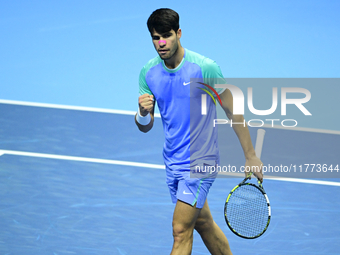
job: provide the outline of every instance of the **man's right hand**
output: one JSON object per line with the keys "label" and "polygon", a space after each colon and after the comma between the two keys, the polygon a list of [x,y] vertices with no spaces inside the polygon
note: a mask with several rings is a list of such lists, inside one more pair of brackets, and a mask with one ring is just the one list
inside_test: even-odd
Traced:
{"label": "man's right hand", "polygon": [[140,112],[141,116],[145,116],[153,110],[154,106],[154,96],[146,93],[140,96],[139,97],[139,104]]}

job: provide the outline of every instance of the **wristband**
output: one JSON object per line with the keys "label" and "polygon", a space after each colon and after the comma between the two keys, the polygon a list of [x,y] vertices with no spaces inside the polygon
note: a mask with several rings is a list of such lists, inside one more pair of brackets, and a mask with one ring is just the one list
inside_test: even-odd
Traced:
{"label": "wristband", "polygon": [[139,107],[138,109],[138,112],[136,118],[137,122],[142,125],[147,125],[149,124],[151,120],[151,116],[149,112],[146,116],[141,116]]}

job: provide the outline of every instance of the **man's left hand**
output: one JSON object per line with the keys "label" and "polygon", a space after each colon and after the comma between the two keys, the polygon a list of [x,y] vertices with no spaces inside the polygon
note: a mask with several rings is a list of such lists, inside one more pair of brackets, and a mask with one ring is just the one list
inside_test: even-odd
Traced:
{"label": "man's left hand", "polygon": [[261,160],[258,157],[254,156],[249,159],[246,160],[245,167],[245,174],[246,178],[248,176],[250,180],[251,178],[251,174],[249,177],[248,175],[252,172],[262,184],[263,180],[263,176],[262,169],[263,164]]}

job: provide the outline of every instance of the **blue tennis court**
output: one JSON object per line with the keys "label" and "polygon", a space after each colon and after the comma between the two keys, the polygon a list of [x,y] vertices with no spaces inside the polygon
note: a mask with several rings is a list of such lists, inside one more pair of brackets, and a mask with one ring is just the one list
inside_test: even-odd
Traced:
{"label": "blue tennis court", "polygon": [[[172,246],[171,223],[174,206],[171,202],[166,183],[161,151],[163,140],[161,120],[157,118],[153,130],[146,134],[140,133],[135,126],[133,115],[128,114],[28,106],[18,104],[0,103],[0,254],[53,254],[120,254],[169,254]],[[340,221],[338,217],[340,206],[339,194],[340,188],[339,179],[307,179],[307,183],[268,179],[263,182],[272,206],[272,219],[268,231],[258,239],[246,240],[233,235],[224,222],[223,208],[227,194],[242,179],[230,178],[217,178],[209,194],[209,204],[215,220],[227,236],[234,254],[339,254]],[[273,164],[311,163],[339,164],[338,153],[339,135],[274,129],[268,129],[263,152],[263,161]],[[232,164],[242,164],[243,160],[237,148],[228,145],[225,149]],[[198,234],[194,235],[193,254],[209,254]],[[232,131],[227,131],[231,145],[236,138]],[[256,130],[251,129],[251,134],[254,139]]]}

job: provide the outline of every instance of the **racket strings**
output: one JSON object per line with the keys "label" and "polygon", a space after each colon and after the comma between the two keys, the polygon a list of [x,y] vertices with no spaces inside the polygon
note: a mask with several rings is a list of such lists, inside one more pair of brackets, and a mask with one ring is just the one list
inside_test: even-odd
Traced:
{"label": "racket strings", "polygon": [[226,215],[231,228],[239,234],[245,237],[255,237],[263,232],[267,225],[269,213],[268,211],[267,200],[259,189],[251,185],[242,185],[234,191],[230,197],[226,207]]}

